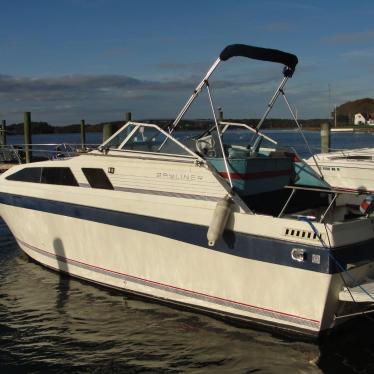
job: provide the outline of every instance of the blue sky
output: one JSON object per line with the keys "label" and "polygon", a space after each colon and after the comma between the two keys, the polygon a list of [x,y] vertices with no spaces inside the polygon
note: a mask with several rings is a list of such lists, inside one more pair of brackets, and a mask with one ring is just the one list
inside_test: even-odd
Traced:
{"label": "blue sky", "polygon": [[[23,111],[31,111],[33,120],[46,121],[54,125],[76,123],[83,118],[90,123],[122,119],[126,111],[132,111],[135,119],[162,118],[174,118],[195,86],[223,48],[229,44],[240,43],[282,50],[296,54],[300,60],[295,74],[286,87],[287,96],[301,118],[322,118],[328,115],[330,106],[350,100],[373,96],[374,70],[374,2],[365,0],[356,1],[266,0],[258,1],[230,0],[157,0],[122,1],[118,0],[34,0],[30,1],[0,0],[0,118],[12,122],[21,122]],[[233,118],[260,117],[281,77],[281,65],[235,58],[222,64],[211,79],[212,93],[216,107],[222,107],[226,116]],[[187,117],[192,118],[208,118],[210,114],[206,96],[202,94]],[[273,117],[289,118],[284,102],[279,102],[274,109]]]}

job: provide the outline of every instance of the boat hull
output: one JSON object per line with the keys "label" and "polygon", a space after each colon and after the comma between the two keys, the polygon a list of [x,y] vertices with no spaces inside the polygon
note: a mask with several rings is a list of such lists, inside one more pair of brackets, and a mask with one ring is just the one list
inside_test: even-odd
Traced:
{"label": "boat hull", "polygon": [[[155,234],[150,230],[129,228],[25,208],[6,205],[0,205],[2,216],[9,226],[22,250],[39,263],[56,270],[106,286],[168,302],[179,304],[240,320],[255,321],[263,325],[276,326],[288,331],[299,332],[313,336],[332,326],[333,313],[337,300],[330,295],[338,293],[341,288],[338,275],[301,269],[272,262],[249,258],[195,244],[188,243],[180,239]],[[24,221],[25,225],[20,228],[19,219]],[[274,246],[271,240],[265,245]],[[259,247],[265,244],[258,242]]]}
{"label": "boat hull", "polygon": [[[373,176],[374,166],[372,159],[372,153],[368,153],[368,157],[370,160],[355,158],[355,151],[348,151],[346,152],[339,152],[317,155],[315,156],[322,173],[325,181],[331,185],[334,189],[338,189],[344,191],[374,194],[374,180]],[[314,170],[318,171],[313,158],[311,158],[306,161]],[[359,151],[357,151],[357,157],[361,157]],[[364,156],[366,150],[362,150]],[[351,158],[347,157],[352,153]]]}

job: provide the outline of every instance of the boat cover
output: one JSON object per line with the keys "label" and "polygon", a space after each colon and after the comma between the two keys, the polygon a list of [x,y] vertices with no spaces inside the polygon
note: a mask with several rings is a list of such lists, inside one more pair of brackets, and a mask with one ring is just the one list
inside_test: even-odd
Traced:
{"label": "boat cover", "polygon": [[296,55],[278,50],[265,48],[257,47],[241,44],[233,44],[228,46],[221,52],[220,57],[221,60],[224,61],[236,56],[240,56],[258,60],[273,62],[282,63],[288,67],[289,71],[287,76],[292,76],[296,66],[298,62],[298,59]]}

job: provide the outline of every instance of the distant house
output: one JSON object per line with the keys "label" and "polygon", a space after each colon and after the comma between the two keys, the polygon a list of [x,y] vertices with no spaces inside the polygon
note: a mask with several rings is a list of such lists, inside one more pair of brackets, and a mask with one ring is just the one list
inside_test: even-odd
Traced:
{"label": "distant house", "polygon": [[364,113],[366,114],[360,113],[358,113],[354,115],[354,125],[366,125],[364,124],[370,125],[374,125],[374,113]]}
{"label": "distant house", "polygon": [[354,125],[362,125],[367,123],[366,117],[362,114],[360,113],[356,113],[354,116]]}
{"label": "distant house", "polygon": [[374,113],[369,113],[368,116],[367,120],[367,124],[372,125],[374,125]]}

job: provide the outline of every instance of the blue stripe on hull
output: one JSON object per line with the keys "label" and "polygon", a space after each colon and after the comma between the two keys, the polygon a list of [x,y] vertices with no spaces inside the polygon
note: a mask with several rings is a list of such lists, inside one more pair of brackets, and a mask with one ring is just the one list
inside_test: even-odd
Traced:
{"label": "blue stripe on hull", "polygon": [[[330,274],[340,271],[329,257],[329,251],[315,246],[289,242],[226,230],[221,238],[214,247],[208,247],[206,235],[207,231],[207,226],[192,224],[147,216],[63,202],[38,198],[4,193],[0,193],[0,203],[13,206],[86,220],[144,232],[161,236],[239,257],[307,270]],[[364,258],[374,260],[374,253],[371,249],[374,245],[374,240],[367,242],[333,251],[334,255],[344,266],[348,262],[352,262],[351,254],[354,253],[356,262]],[[304,249],[306,253],[306,261],[300,263],[291,259],[291,252],[294,247]],[[320,255],[320,263],[318,264],[312,262],[312,255]]]}

